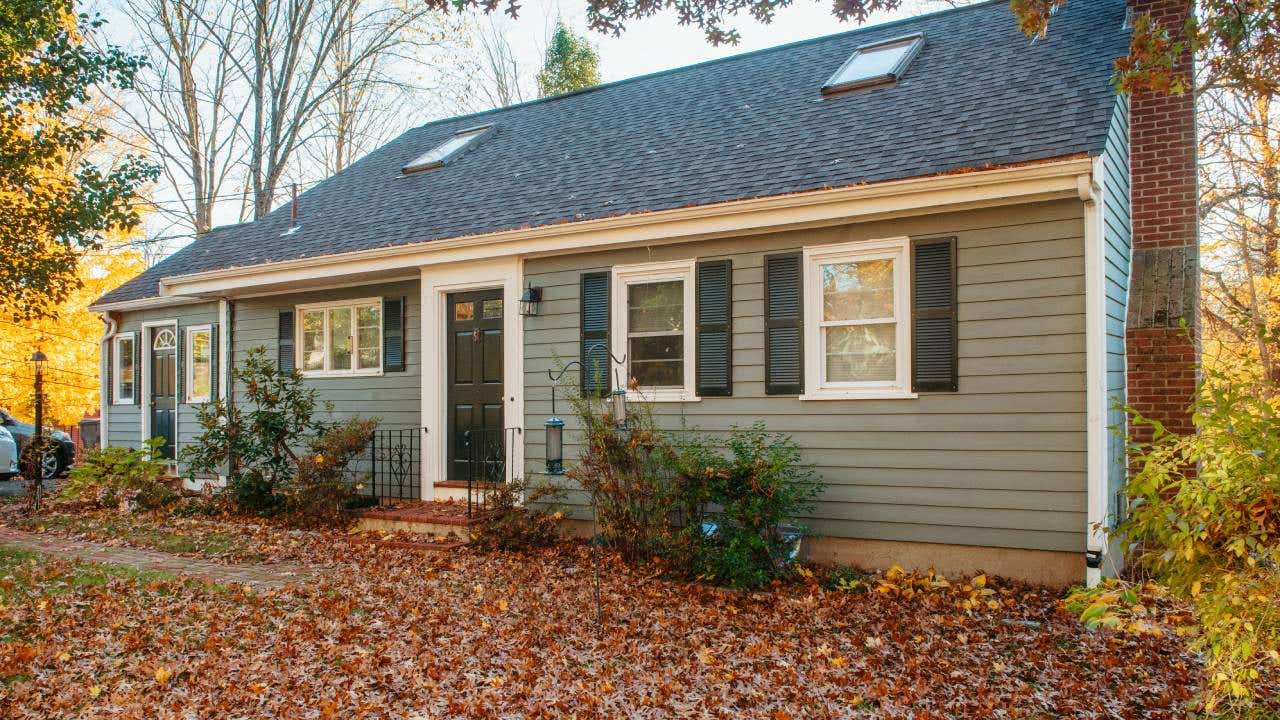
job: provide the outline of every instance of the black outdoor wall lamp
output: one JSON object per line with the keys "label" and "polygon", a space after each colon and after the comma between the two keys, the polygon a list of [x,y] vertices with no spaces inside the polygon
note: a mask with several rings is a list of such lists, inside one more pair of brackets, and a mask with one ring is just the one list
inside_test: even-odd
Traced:
{"label": "black outdoor wall lamp", "polygon": [[534,287],[530,285],[524,291],[521,296],[519,307],[521,316],[537,316],[542,300],[543,288],[539,287]]}

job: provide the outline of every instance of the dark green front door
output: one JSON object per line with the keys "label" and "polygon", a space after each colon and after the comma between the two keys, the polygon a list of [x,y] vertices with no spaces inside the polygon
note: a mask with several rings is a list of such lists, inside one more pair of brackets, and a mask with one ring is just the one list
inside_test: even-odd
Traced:
{"label": "dark green front door", "polygon": [[164,443],[159,450],[160,459],[173,460],[175,456],[176,369],[176,336],[173,329],[162,327],[151,329],[150,386],[148,390],[150,394],[151,436],[164,438]]}
{"label": "dark green front door", "polygon": [[447,469],[449,480],[502,481],[504,473],[503,301],[501,288],[448,295],[447,308],[447,395],[449,446]]}

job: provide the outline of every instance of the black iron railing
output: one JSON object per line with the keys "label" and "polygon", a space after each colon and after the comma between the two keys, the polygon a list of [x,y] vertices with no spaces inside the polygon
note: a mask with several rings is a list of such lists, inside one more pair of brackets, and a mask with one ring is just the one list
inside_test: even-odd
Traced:
{"label": "black iron railing", "polygon": [[[357,470],[363,470],[368,478],[367,494],[380,500],[415,500],[421,498],[421,474],[422,446],[427,429],[422,427],[399,429],[380,429],[375,431],[369,442],[367,459],[357,464]],[[367,468],[358,467],[367,462]]]}
{"label": "black iron railing", "polygon": [[467,479],[467,513],[469,518],[478,513],[491,509],[497,493],[503,491],[508,467],[512,467],[512,460],[516,443],[522,434],[522,427],[509,427],[502,430],[478,430],[464,431],[461,435],[461,449],[469,460],[469,471]]}

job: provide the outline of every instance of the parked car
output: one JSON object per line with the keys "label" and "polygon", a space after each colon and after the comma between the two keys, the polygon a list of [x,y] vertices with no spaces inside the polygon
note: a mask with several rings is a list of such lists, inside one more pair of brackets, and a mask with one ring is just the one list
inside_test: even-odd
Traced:
{"label": "parked car", "polygon": [[7,428],[0,426],[0,481],[8,481],[18,474],[18,449],[16,441]]}
{"label": "parked car", "polygon": [[[56,446],[41,459],[42,477],[47,480],[59,477],[68,469],[74,460],[75,448],[71,437],[65,432],[47,427],[45,433],[57,442]],[[16,444],[18,455],[31,442],[35,431],[35,425],[17,420],[5,410],[0,409],[0,424],[12,437]]]}

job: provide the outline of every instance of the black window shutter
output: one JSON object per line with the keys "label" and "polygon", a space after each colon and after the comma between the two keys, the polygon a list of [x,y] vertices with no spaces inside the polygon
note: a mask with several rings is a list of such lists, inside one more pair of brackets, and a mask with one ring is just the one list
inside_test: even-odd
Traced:
{"label": "black window shutter", "polygon": [[[115,340],[114,338],[105,344],[105,371],[103,375],[104,380],[101,391],[106,399],[106,404],[110,405],[114,399],[113,381],[114,373],[113,365]],[[102,427],[100,437],[105,437],[106,428]]]}
{"label": "black window shutter", "polygon": [[801,254],[797,252],[764,257],[765,282],[765,394],[799,395],[804,391],[803,352],[803,287]]}
{"label": "black window shutter", "polygon": [[610,272],[594,272],[581,274],[581,302],[580,315],[581,337],[580,360],[582,365],[581,374],[581,390],[584,397],[593,395],[606,396],[610,391],[609,345],[610,311]]}
{"label": "black window shutter", "polygon": [[405,370],[405,363],[404,340],[405,335],[404,320],[405,298],[401,297],[383,299],[383,372],[401,372]]}
{"label": "black window shutter", "polygon": [[210,401],[215,400],[219,397],[219,323],[213,323],[210,327],[210,343],[209,347],[210,359],[210,390],[209,397]]}
{"label": "black window shutter", "polygon": [[175,392],[175,403],[187,403],[185,388],[185,367],[188,360],[185,356],[186,348],[186,330],[175,323],[174,327],[175,337],[175,378],[174,382]]}
{"label": "black window shutter", "polygon": [[132,404],[141,405],[141,398],[144,391],[141,385],[142,379],[141,373],[143,348],[146,347],[146,352],[150,352],[151,343],[146,330],[142,328],[134,337],[134,364],[132,370],[132,377],[133,395]]}
{"label": "black window shutter", "polygon": [[732,260],[699,261],[696,266],[696,387],[698,395],[715,396],[731,396],[732,390]]}
{"label": "black window shutter", "polygon": [[958,392],[958,381],[956,243],[955,238],[916,240],[913,245],[912,290],[912,390],[916,392]]}
{"label": "black window shutter", "polygon": [[278,320],[278,365],[280,370],[287,372],[294,370],[295,366],[295,325],[294,310],[279,311]]}

